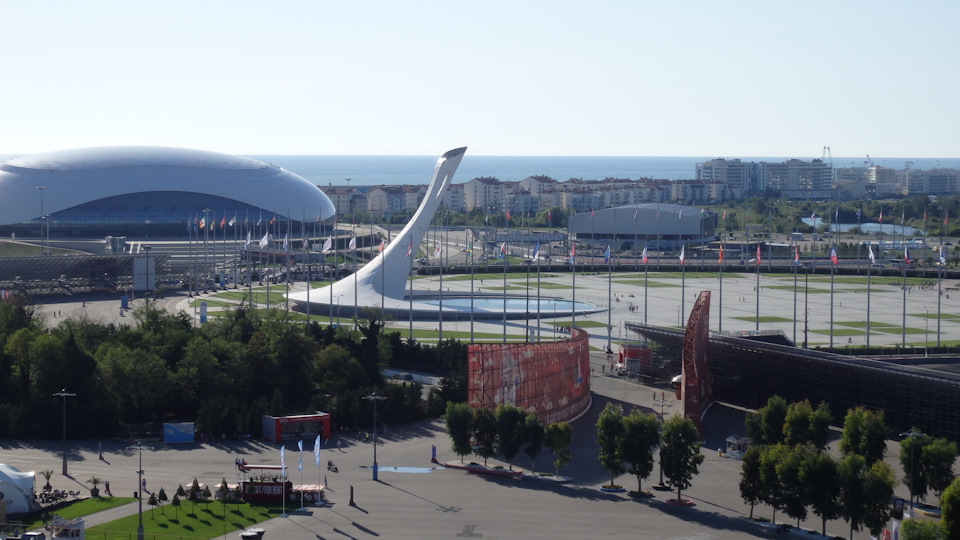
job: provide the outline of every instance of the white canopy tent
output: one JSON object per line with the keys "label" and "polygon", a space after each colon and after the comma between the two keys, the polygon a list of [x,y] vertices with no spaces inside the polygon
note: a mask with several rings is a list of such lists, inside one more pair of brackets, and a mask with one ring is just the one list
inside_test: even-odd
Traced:
{"label": "white canopy tent", "polygon": [[7,502],[6,511],[9,514],[24,513],[32,510],[31,504],[34,499],[34,484],[35,472],[22,472],[11,466],[4,464],[0,464],[0,494],[3,500]]}

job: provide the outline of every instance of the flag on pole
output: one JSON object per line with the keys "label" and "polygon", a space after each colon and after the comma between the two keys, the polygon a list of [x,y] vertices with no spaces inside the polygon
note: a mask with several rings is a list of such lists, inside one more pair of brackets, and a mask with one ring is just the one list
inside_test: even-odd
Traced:
{"label": "flag on pole", "polygon": [[303,462],[303,443],[302,439],[298,441],[298,446],[300,454],[299,455],[298,471],[302,472]]}
{"label": "flag on pole", "polygon": [[901,225],[904,225],[905,219],[905,208],[902,209],[901,221]]}
{"label": "flag on pole", "polygon": [[948,215],[945,211],[944,216],[944,226],[946,226],[948,222]]}
{"label": "flag on pole", "polygon": [[548,210],[548,226],[551,222],[552,224],[552,219],[551,212],[552,211]]}
{"label": "flag on pole", "polygon": [[610,247],[609,243],[603,254],[604,254],[604,263],[606,264],[610,262],[610,257],[611,253],[610,251]]}
{"label": "flag on pole", "polygon": [[811,220],[814,220],[814,224],[815,226],[816,215],[814,211],[811,215]]}
{"label": "flag on pole", "polygon": [[636,207],[635,210],[634,220],[636,220],[638,216],[638,207]]}
{"label": "flag on pole", "polygon": [[508,211],[506,211],[506,221],[509,222],[511,218],[510,217],[510,212]]}
{"label": "flag on pole", "polygon": [[191,222],[188,216],[187,225],[187,230],[189,231],[191,226]]}
{"label": "flag on pole", "polygon": [[924,225],[927,218],[927,213],[926,209],[924,209],[923,217],[923,221]]}
{"label": "flag on pole", "polygon": [[236,214],[228,223],[229,226],[232,227],[234,226],[237,220]]}
{"label": "flag on pole", "polygon": [[[434,252],[434,258],[439,258],[441,255],[441,246],[442,245],[438,244],[437,245]],[[410,248],[408,246],[408,254]]]}
{"label": "flag on pole", "polygon": [[273,225],[275,223],[276,219],[276,215],[274,215],[269,222],[270,225]]}
{"label": "flag on pole", "polygon": [[225,215],[224,215],[220,223],[220,229],[223,229],[226,223],[226,220]]}
{"label": "flag on pole", "polygon": [[466,250],[467,253],[473,253],[473,240],[472,235],[468,243]]}
{"label": "flag on pole", "polygon": [[883,209],[881,205],[880,213],[879,214],[878,223],[882,224],[883,214]]}
{"label": "flag on pole", "polygon": [[571,244],[571,248],[570,252],[569,261],[570,265],[575,263],[575,244]]}
{"label": "flag on pole", "polygon": [[831,248],[830,258],[834,265],[836,266],[838,263],[838,259],[836,251],[835,246]]}
{"label": "flag on pole", "polygon": [[722,263],[724,255],[722,245],[721,245],[718,250],[718,261]]}
{"label": "flag on pole", "polygon": [[861,208],[858,207],[856,214],[858,222],[858,224],[860,223],[861,215]]}
{"label": "flag on pole", "polygon": [[645,265],[647,264],[648,256],[647,246],[645,246],[642,252],[642,258],[643,262]]}
{"label": "flag on pole", "polygon": [[199,228],[201,229],[205,229],[206,227],[205,217],[203,218],[201,218],[199,222]]}
{"label": "flag on pole", "polygon": [[354,235],[349,242],[348,247],[351,250],[356,250],[357,245],[356,238]]}
{"label": "flag on pole", "polygon": [[942,267],[946,267],[946,260],[942,244],[940,247],[939,245],[939,262]]}
{"label": "flag on pole", "polygon": [[262,249],[267,247],[269,243],[269,232],[266,232],[259,242],[259,247]]}
{"label": "flag on pole", "polygon": [[282,249],[286,252],[289,248],[289,231],[288,231],[285,236],[283,242]]}
{"label": "flag on pole", "polygon": [[682,214],[683,208],[681,208],[678,214],[678,218],[681,219],[682,219]]}
{"label": "flag on pole", "polygon": [[868,256],[871,263],[871,264],[875,264],[876,262],[875,256],[871,246],[868,246]]}
{"label": "flag on pole", "polygon": [[210,221],[209,225],[209,229],[212,231],[214,230],[215,224],[215,217]]}
{"label": "flag on pole", "polygon": [[244,249],[248,249],[251,243],[252,239],[252,233],[249,229],[248,231],[244,245]]}
{"label": "flag on pole", "polygon": [[505,242],[501,244],[500,251],[498,258],[501,259],[505,257],[506,253]]}
{"label": "flag on pole", "polygon": [[533,261],[537,261],[539,257],[540,247],[540,242],[538,241],[533,251],[531,258]]}
{"label": "flag on pole", "polygon": [[590,219],[591,217],[591,220],[594,216],[594,211],[595,213],[594,209],[591,209]]}
{"label": "flag on pole", "polygon": [[332,236],[329,236],[325,241],[322,247],[321,254],[329,254],[332,249]]}
{"label": "flag on pole", "polygon": [[722,216],[722,220],[725,220],[726,216],[726,211],[725,209]]}
{"label": "flag on pole", "polygon": [[408,248],[406,252],[406,257],[408,258],[411,256],[412,252],[412,238],[410,238],[408,244]]}
{"label": "flag on pole", "polygon": [[318,467],[320,464],[320,458],[321,440],[321,436],[322,435],[318,434],[315,440],[314,449],[315,462]]}
{"label": "flag on pole", "polygon": [[911,262],[907,246],[905,244],[904,249],[904,261],[906,264],[910,264]]}
{"label": "flag on pole", "polygon": [[281,446],[280,453],[280,459],[281,471],[282,475],[285,475],[285,446]]}
{"label": "flag on pole", "polygon": [[681,266],[684,264],[685,254],[685,245],[681,246],[681,251],[679,257],[679,262]]}
{"label": "flag on pole", "polygon": [[758,243],[756,251],[756,264],[759,266],[761,263],[761,251],[759,243]]}
{"label": "flag on pole", "polygon": [[800,259],[798,247],[799,246],[795,245],[794,262],[795,265],[799,264]]}
{"label": "flag on pole", "polygon": [[839,207],[837,207],[835,211],[835,217],[834,222],[837,223],[839,222]]}
{"label": "flag on pole", "polygon": [[381,241],[378,247],[378,253],[382,253],[384,251],[385,247],[385,240],[381,240]]}

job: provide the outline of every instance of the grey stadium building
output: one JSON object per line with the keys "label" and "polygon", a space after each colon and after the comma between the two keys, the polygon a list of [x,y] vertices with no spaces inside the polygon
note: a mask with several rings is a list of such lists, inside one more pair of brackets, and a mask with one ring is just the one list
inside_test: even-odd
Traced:
{"label": "grey stadium building", "polygon": [[276,166],[252,159],[205,151],[162,147],[101,147],[50,152],[16,158],[0,164],[0,234],[39,237],[44,225],[47,237],[101,237],[107,235],[146,236],[187,236],[187,225],[205,216],[216,223],[233,220],[240,224],[275,219],[282,221],[323,221],[335,215],[334,205],[320,189],[303,178]]}

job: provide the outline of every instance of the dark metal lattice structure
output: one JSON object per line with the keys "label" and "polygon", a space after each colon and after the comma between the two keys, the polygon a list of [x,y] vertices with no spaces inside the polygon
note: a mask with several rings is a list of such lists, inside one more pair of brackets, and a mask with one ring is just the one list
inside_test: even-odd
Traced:
{"label": "dark metal lattice structure", "polygon": [[[777,394],[791,402],[808,399],[815,405],[822,401],[829,404],[836,424],[841,424],[848,409],[860,406],[884,412],[887,425],[895,433],[915,427],[926,433],[960,442],[960,375],[930,367],[897,364],[870,358],[861,358],[814,350],[808,350],[738,337],[710,335],[709,357],[715,400],[753,409],[762,407],[770,396]],[[680,331],[628,321],[626,328],[679,353],[683,343],[683,335]],[[939,357],[930,364],[956,362],[957,358]]]}

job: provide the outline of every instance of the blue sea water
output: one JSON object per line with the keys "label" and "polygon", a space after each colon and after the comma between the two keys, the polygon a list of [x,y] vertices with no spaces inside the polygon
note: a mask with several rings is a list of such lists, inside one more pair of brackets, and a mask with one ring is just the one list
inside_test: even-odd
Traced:
{"label": "blue sea water", "polygon": [[[463,183],[478,177],[492,177],[502,181],[518,181],[530,176],[544,175],[563,182],[570,179],[599,180],[606,178],[635,179],[682,180],[695,178],[696,164],[713,158],[692,156],[670,157],[645,157],[509,156],[472,156],[468,150],[454,177],[454,183]],[[247,155],[252,158],[282,167],[318,185],[353,186],[424,184],[429,182],[438,156],[326,156],[304,155]],[[912,158],[874,158],[874,164],[901,170],[907,161],[912,161],[914,169],[931,169],[939,167],[960,168],[960,159]],[[863,158],[833,158],[834,167],[864,166]],[[791,158],[771,157],[742,157],[729,159],[740,159],[747,162],[778,162]],[[17,155],[0,155],[0,162],[17,157]]]}

